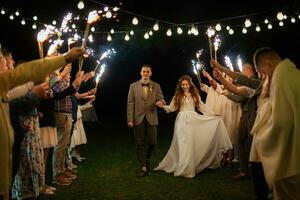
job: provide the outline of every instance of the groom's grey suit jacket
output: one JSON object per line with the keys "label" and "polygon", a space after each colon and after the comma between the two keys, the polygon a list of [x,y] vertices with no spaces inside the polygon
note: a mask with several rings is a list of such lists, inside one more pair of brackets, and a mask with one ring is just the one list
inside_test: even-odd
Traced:
{"label": "groom's grey suit jacket", "polygon": [[141,81],[138,81],[131,84],[129,89],[127,105],[127,121],[129,122],[133,122],[135,126],[139,125],[143,120],[145,116],[147,120],[150,125],[158,125],[158,122],[157,111],[155,103],[159,100],[163,99],[163,95],[159,84],[155,82],[151,81],[149,83],[149,88],[147,98],[143,98],[143,90]]}

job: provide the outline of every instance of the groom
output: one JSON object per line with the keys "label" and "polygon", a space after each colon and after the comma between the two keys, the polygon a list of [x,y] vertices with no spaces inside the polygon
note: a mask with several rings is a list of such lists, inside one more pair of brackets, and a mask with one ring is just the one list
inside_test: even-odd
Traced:
{"label": "groom", "polygon": [[137,157],[140,163],[141,167],[141,171],[136,175],[139,177],[143,177],[147,176],[149,170],[150,164],[150,160],[151,154],[157,142],[157,130],[158,120],[156,106],[162,106],[166,103],[163,99],[163,95],[159,84],[150,80],[152,74],[152,70],[150,65],[143,65],[140,72],[141,76],[141,80],[135,82],[131,84],[129,90],[128,94],[127,111],[127,118],[128,126],[134,129],[134,135],[136,146]]}

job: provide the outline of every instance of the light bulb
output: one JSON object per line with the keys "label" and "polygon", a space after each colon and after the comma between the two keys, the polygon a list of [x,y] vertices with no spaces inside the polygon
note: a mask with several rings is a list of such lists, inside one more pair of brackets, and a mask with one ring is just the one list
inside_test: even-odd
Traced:
{"label": "light bulb", "polygon": [[83,9],[84,7],[85,6],[83,1],[82,0],[78,2],[80,3],[77,4],[78,9]]}

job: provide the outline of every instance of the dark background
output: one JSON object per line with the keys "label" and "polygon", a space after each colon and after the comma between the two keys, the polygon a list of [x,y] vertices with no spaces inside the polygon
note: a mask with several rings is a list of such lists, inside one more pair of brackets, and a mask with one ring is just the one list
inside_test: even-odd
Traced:
{"label": "dark background", "polygon": [[[100,21],[95,26],[98,34],[94,34],[95,42],[91,46],[96,50],[102,50],[106,48],[115,48],[117,53],[108,63],[108,68],[103,77],[97,93],[97,99],[94,104],[100,119],[107,116],[122,117],[126,123],[126,103],[129,84],[140,78],[139,72],[142,65],[148,62],[153,68],[152,80],[160,83],[166,100],[170,100],[172,96],[179,77],[184,74],[190,75],[194,78],[191,65],[191,59],[195,59],[195,52],[201,48],[204,48],[206,68],[210,71],[209,60],[208,42],[205,34],[206,28],[199,28],[199,36],[191,36],[186,34],[187,29],[183,35],[177,35],[175,28],[171,37],[166,36],[163,24],[161,24],[160,30],[147,40],[143,38],[143,32],[137,33],[126,42],[123,34],[114,35],[111,42],[106,41],[106,34],[100,34],[101,31],[109,31],[112,26],[116,30],[144,29],[153,26],[154,22],[145,20],[139,17],[140,25],[134,28],[130,23],[133,16],[120,12],[118,16],[119,22],[113,21]],[[179,24],[183,23],[221,19],[253,13],[263,13],[253,17],[252,26],[245,35],[241,33],[241,27],[235,27],[234,24],[242,24],[246,18],[237,20],[220,22],[224,24],[232,25],[235,31],[235,35],[229,35],[224,26],[221,33],[222,43],[218,56],[221,63],[225,54],[235,58],[239,53],[245,62],[251,62],[254,51],[258,48],[264,46],[271,46],[281,54],[283,58],[288,57],[300,67],[300,19],[295,15],[296,23],[292,24],[289,19],[285,20],[285,25],[280,27],[274,21],[272,30],[268,30],[264,25],[260,23],[262,29],[259,33],[255,31],[255,20],[262,23],[265,16],[276,16],[277,11],[281,10],[289,16],[295,13],[300,13],[299,0],[286,1],[282,0],[272,1],[253,0],[248,2],[244,1],[237,3],[233,1],[193,1],[189,0],[168,2],[160,0],[144,1],[131,0],[127,1],[100,1],[112,6],[121,4],[121,9],[158,19],[169,21]],[[38,49],[35,38],[39,29],[33,30],[31,27],[32,23],[27,22],[26,26],[20,25],[20,19],[10,20],[8,14],[0,15],[0,41],[3,46],[12,50],[15,60],[29,60],[38,58]],[[11,1],[1,1],[0,5],[12,11],[19,9],[22,15],[31,16],[36,15],[40,17],[38,21],[49,23],[56,18],[58,22],[68,11],[72,11],[82,16],[87,15],[89,9],[99,9],[104,6],[93,1],[85,1],[86,8],[82,11],[77,10],[77,1],[63,0],[39,1]],[[85,63],[84,70],[90,70],[95,66],[95,62],[91,60]]]}

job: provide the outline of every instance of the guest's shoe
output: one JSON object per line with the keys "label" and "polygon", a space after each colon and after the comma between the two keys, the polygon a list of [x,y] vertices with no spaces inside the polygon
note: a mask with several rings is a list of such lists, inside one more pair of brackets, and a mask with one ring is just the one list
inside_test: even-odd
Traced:
{"label": "guest's shoe", "polygon": [[148,172],[143,170],[141,170],[137,175],[137,177],[144,177],[148,175]]}
{"label": "guest's shoe", "polygon": [[249,178],[249,175],[246,173],[240,172],[231,178],[234,180],[241,180]]}

